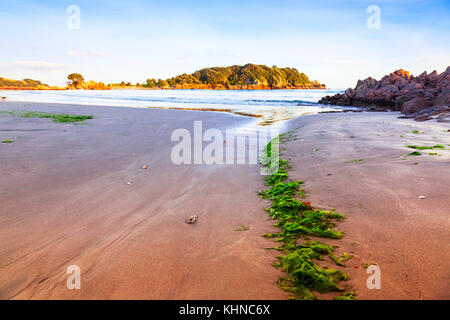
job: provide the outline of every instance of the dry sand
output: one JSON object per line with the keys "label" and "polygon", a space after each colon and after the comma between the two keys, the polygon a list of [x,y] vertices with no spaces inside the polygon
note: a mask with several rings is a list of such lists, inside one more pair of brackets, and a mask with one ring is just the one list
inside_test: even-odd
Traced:
{"label": "dry sand", "polygon": [[[293,160],[289,178],[305,181],[304,189],[308,192],[307,199],[315,206],[326,209],[336,208],[337,212],[345,214],[347,219],[337,227],[346,233],[342,240],[325,242],[339,245],[338,253],[346,252],[355,255],[355,259],[349,261],[345,270],[350,273],[350,283],[357,291],[359,299],[450,299],[450,135],[448,123],[420,122],[396,118],[396,113],[347,113],[314,115],[289,120],[290,129],[302,126],[296,131],[297,137],[285,145],[284,155]],[[378,263],[381,273],[381,289],[367,289],[366,282],[369,275],[361,265]],[[409,144],[422,146],[445,145],[447,150],[422,150],[423,156],[400,156],[415,151],[404,146]],[[344,163],[356,159],[364,159],[360,162]],[[413,130],[423,131],[423,134],[413,134]],[[429,156],[428,152],[435,152],[440,155]],[[425,195],[425,199],[418,198]]]}
{"label": "dry sand", "polygon": [[[274,243],[260,235],[275,231],[264,209],[269,203],[260,199],[255,192],[265,187],[257,165],[226,165],[218,166],[188,165],[176,166],[170,162],[170,133],[177,128],[192,129],[194,120],[202,120],[204,128],[222,129],[249,124],[255,120],[221,113],[8,102],[0,102],[0,109],[51,111],[95,115],[84,125],[54,123],[47,119],[28,119],[0,116],[0,140],[11,139],[14,143],[0,145],[0,299],[283,299],[287,295],[275,286],[281,272],[272,266],[276,253],[265,249]],[[376,113],[326,114],[302,117],[288,122],[290,128],[300,127],[297,139],[288,143],[286,152],[292,159],[291,177],[304,180],[309,199],[315,207],[334,208],[348,216],[340,226],[347,236],[337,242],[341,251],[352,252],[358,257],[348,264],[352,284],[363,299],[420,299],[449,298],[449,162],[448,151],[436,151],[443,156],[423,156],[402,160],[400,155],[411,151],[404,144],[449,143],[449,133],[442,132],[445,125],[398,120],[393,114]],[[367,275],[361,265],[367,263],[379,263],[382,273],[382,290],[365,289]],[[73,264],[81,267],[82,290],[68,290],[66,268]],[[184,218],[195,213],[200,219],[193,225],[184,224]],[[238,232],[234,230],[243,225],[251,226],[248,231]],[[343,163],[356,158],[364,158],[361,163]],[[415,128],[426,131],[423,135],[411,134]],[[141,165],[149,165],[147,170],[140,170]]]}

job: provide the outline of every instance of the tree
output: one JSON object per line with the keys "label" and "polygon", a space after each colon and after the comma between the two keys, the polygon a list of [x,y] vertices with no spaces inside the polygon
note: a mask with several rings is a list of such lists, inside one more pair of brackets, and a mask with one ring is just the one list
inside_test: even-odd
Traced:
{"label": "tree", "polygon": [[170,84],[166,81],[161,79],[158,79],[157,86],[161,88],[166,87],[170,86],[168,85]]}
{"label": "tree", "polygon": [[154,79],[148,79],[146,80],[146,84],[145,86],[149,88],[152,88],[156,86],[156,80]]}
{"label": "tree", "polygon": [[67,84],[77,87],[82,84],[84,83],[84,78],[81,74],[75,73],[73,73],[67,76],[69,77],[67,77],[71,82]]}

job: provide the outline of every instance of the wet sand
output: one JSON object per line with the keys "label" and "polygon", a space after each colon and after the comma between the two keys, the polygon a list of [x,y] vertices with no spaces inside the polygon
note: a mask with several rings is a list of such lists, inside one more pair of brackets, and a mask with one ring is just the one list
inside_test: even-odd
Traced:
{"label": "wet sand", "polygon": [[[292,160],[291,178],[305,181],[304,189],[308,192],[307,198],[314,206],[326,209],[336,208],[337,212],[344,213],[347,219],[337,227],[345,233],[344,239],[335,241],[325,240],[339,246],[338,254],[345,252],[355,255],[344,270],[350,273],[350,283],[358,293],[358,299],[450,299],[450,137],[450,124],[431,121],[419,122],[397,118],[394,113],[344,113],[306,116],[288,121],[291,129],[301,126],[296,133],[298,137],[285,145],[284,155]],[[362,264],[378,264],[381,271],[381,289],[367,289],[366,282],[369,275]],[[411,144],[422,146],[445,145],[447,150],[419,150],[423,156],[400,156],[415,151],[404,146]],[[413,134],[413,130],[424,131],[424,134]],[[344,163],[356,159],[364,159],[360,162]],[[440,155],[429,156],[428,152],[435,152]],[[425,199],[418,198],[425,195]]]}
{"label": "wet sand", "polygon": [[[67,105],[9,102],[1,102],[0,109],[47,111],[94,115],[94,119],[82,125],[55,123],[48,119],[29,119],[0,116],[0,140],[10,139],[16,142],[0,145],[0,299],[282,299],[287,295],[275,286],[280,272],[272,266],[276,253],[266,250],[273,243],[260,235],[274,230],[264,210],[268,203],[259,198],[256,192],[264,187],[259,165],[175,165],[169,160],[172,144],[169,137],[175,128],[193,129],[193,120],[202,120],[204,130],[211,127],[221,129],[249,124],[255,120],[223,113]],[[66,268],[77,264],[81,269],[81,290],[68,290]],[[192,225],[185,224],[184,219],[193,214],[198,214],[198,221]],[[251,229],[239,233],[234,229],[247,224]],[[140,169],[142,165],[149,165],[147,170]]]}
{"label": "wet sand", "polygon": [[[275,229],[263,209],[270,204],[255,193],[265,187],[257,165],[173,165],[170,160],[170,133],[177,128],[193,129],[193,120],[202,120],[204,129],[245,126],[256,120],[224,113],[10,102],[0,102],[0,109],[47,111],[95,115],[83,125],[54,123],[48,119],[26,119],[0,115],[0,138],[16,141],[0,147],[0,299],[285,299],[286,293],[277,288],[276,281],[282,273],[271,265],[277,253],[263,248],[274,246],[273,242],[260,236]],[[338,252],[347,252],[355,255],[346,268],[360,299],[450,299],[449,276],[450,228],[449,215],[449,151],[437,151],[441,156],[420,156],[402,160],[400,155],[413,151],[403,145],[450,144],[449,134],[442,131],[448,124],[421,123],[397,119],[394,113],[345,113],[307,116],[287,121],[288,130],[302,126],[297,132],[297,139],[287,143],[285,152],[292,160],[291,178],[304,180],[308,199],[315,207],[334,208],[348,217],[339,227],[345,232],[345,238],[334,242],[340,246]],[[365,285],[367,276],[363,263],[378,263],[382,273],[382,290],[368,290]],[[74,264],[81,267],[81,290],[68,290],[66,268]],[[193,225],[184,224],[184,218],[195,213],[200,219]],[[243,224],[251,227],[248,231],[234,231]],[[415,129],[424,130],[425,134],[415,135],[410,132]],[[344,163],[362,157],[362,162]],[[142,165],[149,165],[147,170],[140,169]]]}

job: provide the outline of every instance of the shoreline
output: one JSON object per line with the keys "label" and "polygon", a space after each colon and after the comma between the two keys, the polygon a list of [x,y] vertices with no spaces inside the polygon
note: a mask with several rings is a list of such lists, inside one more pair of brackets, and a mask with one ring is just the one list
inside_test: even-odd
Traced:
{"label": "shoreline", "polygon": [[[266,126],[285,121],[298,115],[302,115],[341,110],[346,110],[345,107],[336,107],[322,106],[314,102],[309,102],[309,97],[302,101],[302,93],[299,98],[296,93],[292,95],[286,104],[274,105],[274,100],[252,100],[253,93],[249,91],[237,100],[231,95],[226,94],[222,95],[220,99],[209,102],[195,103],[196,99],[205,99],[202,95],[210,96],[215,96],[206,92],[200,93],[191,92],[185,96],[183,92],[178,93],[176,98],[166,97],[161,91],[152,96],[142,98],[138,93],[127,95],[116,94],[111,94],[112,98],[99,97],[88,94],[74,97],[70,94],[66,95],[62,94],[36,95],[30,93],[22,95],[18,94],[4,97],[4,101],[23,103],[46,103],[62,105],[71,104],[74,99],[78,100],[77,104],[89,106],[121,107],[128,108],[169,109],[174,110],[205,111],[222,112],[259,119],[259,125]],[[277,99],[276,95],[273,99]]]}
{"label": "shoreline", "polygon": [[185,86],[165,88],[166,87],[158,88],[132,87],[109,87],[106,89],[79,89],[60,87],[43,88],[25,87],[0,87],[0,90],[5,91],[25,91],[29,90],[34,91],[84,91],[92,91],[125,90],[214,90],[221,91],[225,90],[234,91],[243,91],[247,90],[252,91],[275,90],[326,90],[331,88],[323,87],[306,86],[302,87],[283,87],[275,88],[262,86],[256,87],[250,85],[246,86],[226,87],[227,86],[222,87],[221,85],[209,85],[211,86],[199,87],[194,87],[190,88]]}
{"label": "shoreline", "polygon": [[[0,248],[0,299],[47,299],[283,299],[287,295],[276,286],[276,280],[284,274],[272,266],[276,253],[265,248],[273,246],[273,241],[260,236],[276,231],[264,210],[268,202],[259,198],[256,192],[265,188],[257,165],[219,166],[176,166],[166,163],[170,157],[170,131],[180,127],[191,128],[193,120],[203,120],[205,127],[224,129],[249,125],[253,119],[222,113],[184,111],[183,118],[174,110],[116,107],[9,102],[3,101],[0,105],[26,110],[91,114],[95,117],[82,126],[53,123],[47,119],[21,119],[17,121],[0,116],[2,140],[18,136],[13,143],[0,145],[3,175],[0,179],[0,200],[6,209],[0,210],[2,244]],[[448,167],[448,150],[440,151],[443,155],[435,157],[424,155],[419,159],[401,160],[407,143],[421,145],[437,139],[450,145],[443,123],[423,123],[396,119],[393,113],[356,112],[307,115],[283,122],[286,131],[301,127],[282,153],[291,159],[291,178],[305,181],[306,200],[316,207],[335,210],[348,216],[337,228],[345,233],[344,238],[335,242],[339,254],[346,252],[356,256],[345,269],[350,275],[350,283],[358,293],[357,299],[448,299],[448,260],[441,255],[448,252],[449,220],[445,215],[448,184],[442,170]],[[65,264],[79,264],[84,277],[82,290],[69,291],[65,287]],[[382,270],[382,290],[364,289],[367,275],[361,264],[377,262]],[[183,220],[193,213],[199,214],[199,221],[190,227]],[[425,130],[424,135],[410,133],[416,128]],[[364,158],[360,163],[344,163],[355,158]],[[249,230],[240,232],[234,229],[249,225]],[[150,165],[148,171],[139,170],[142,164]],[[419,192],[427,198],[418,200]]]}

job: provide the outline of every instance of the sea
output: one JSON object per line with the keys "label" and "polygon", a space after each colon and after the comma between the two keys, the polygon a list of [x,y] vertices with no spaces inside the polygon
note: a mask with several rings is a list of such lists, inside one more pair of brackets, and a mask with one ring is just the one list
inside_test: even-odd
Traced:
{"label": "sea", "polygon": [[255,117],[260,125],[269,125],[303,115],[315,114],[321,112],[340,111],[344,109],[353,109],[349,107],[333,106],[319,104],[318,101],[325,96],[343,92],[343,89],[303,90],[145,90],[123,89],[121,90],[46,90],[40,91],[36,90],[24,91],[0,91],[0,96],[6,96],[9,101],[18,101],[74,104],[110,106],[117,107],[179,109],[190,110],[228,112],[236,115]]}

